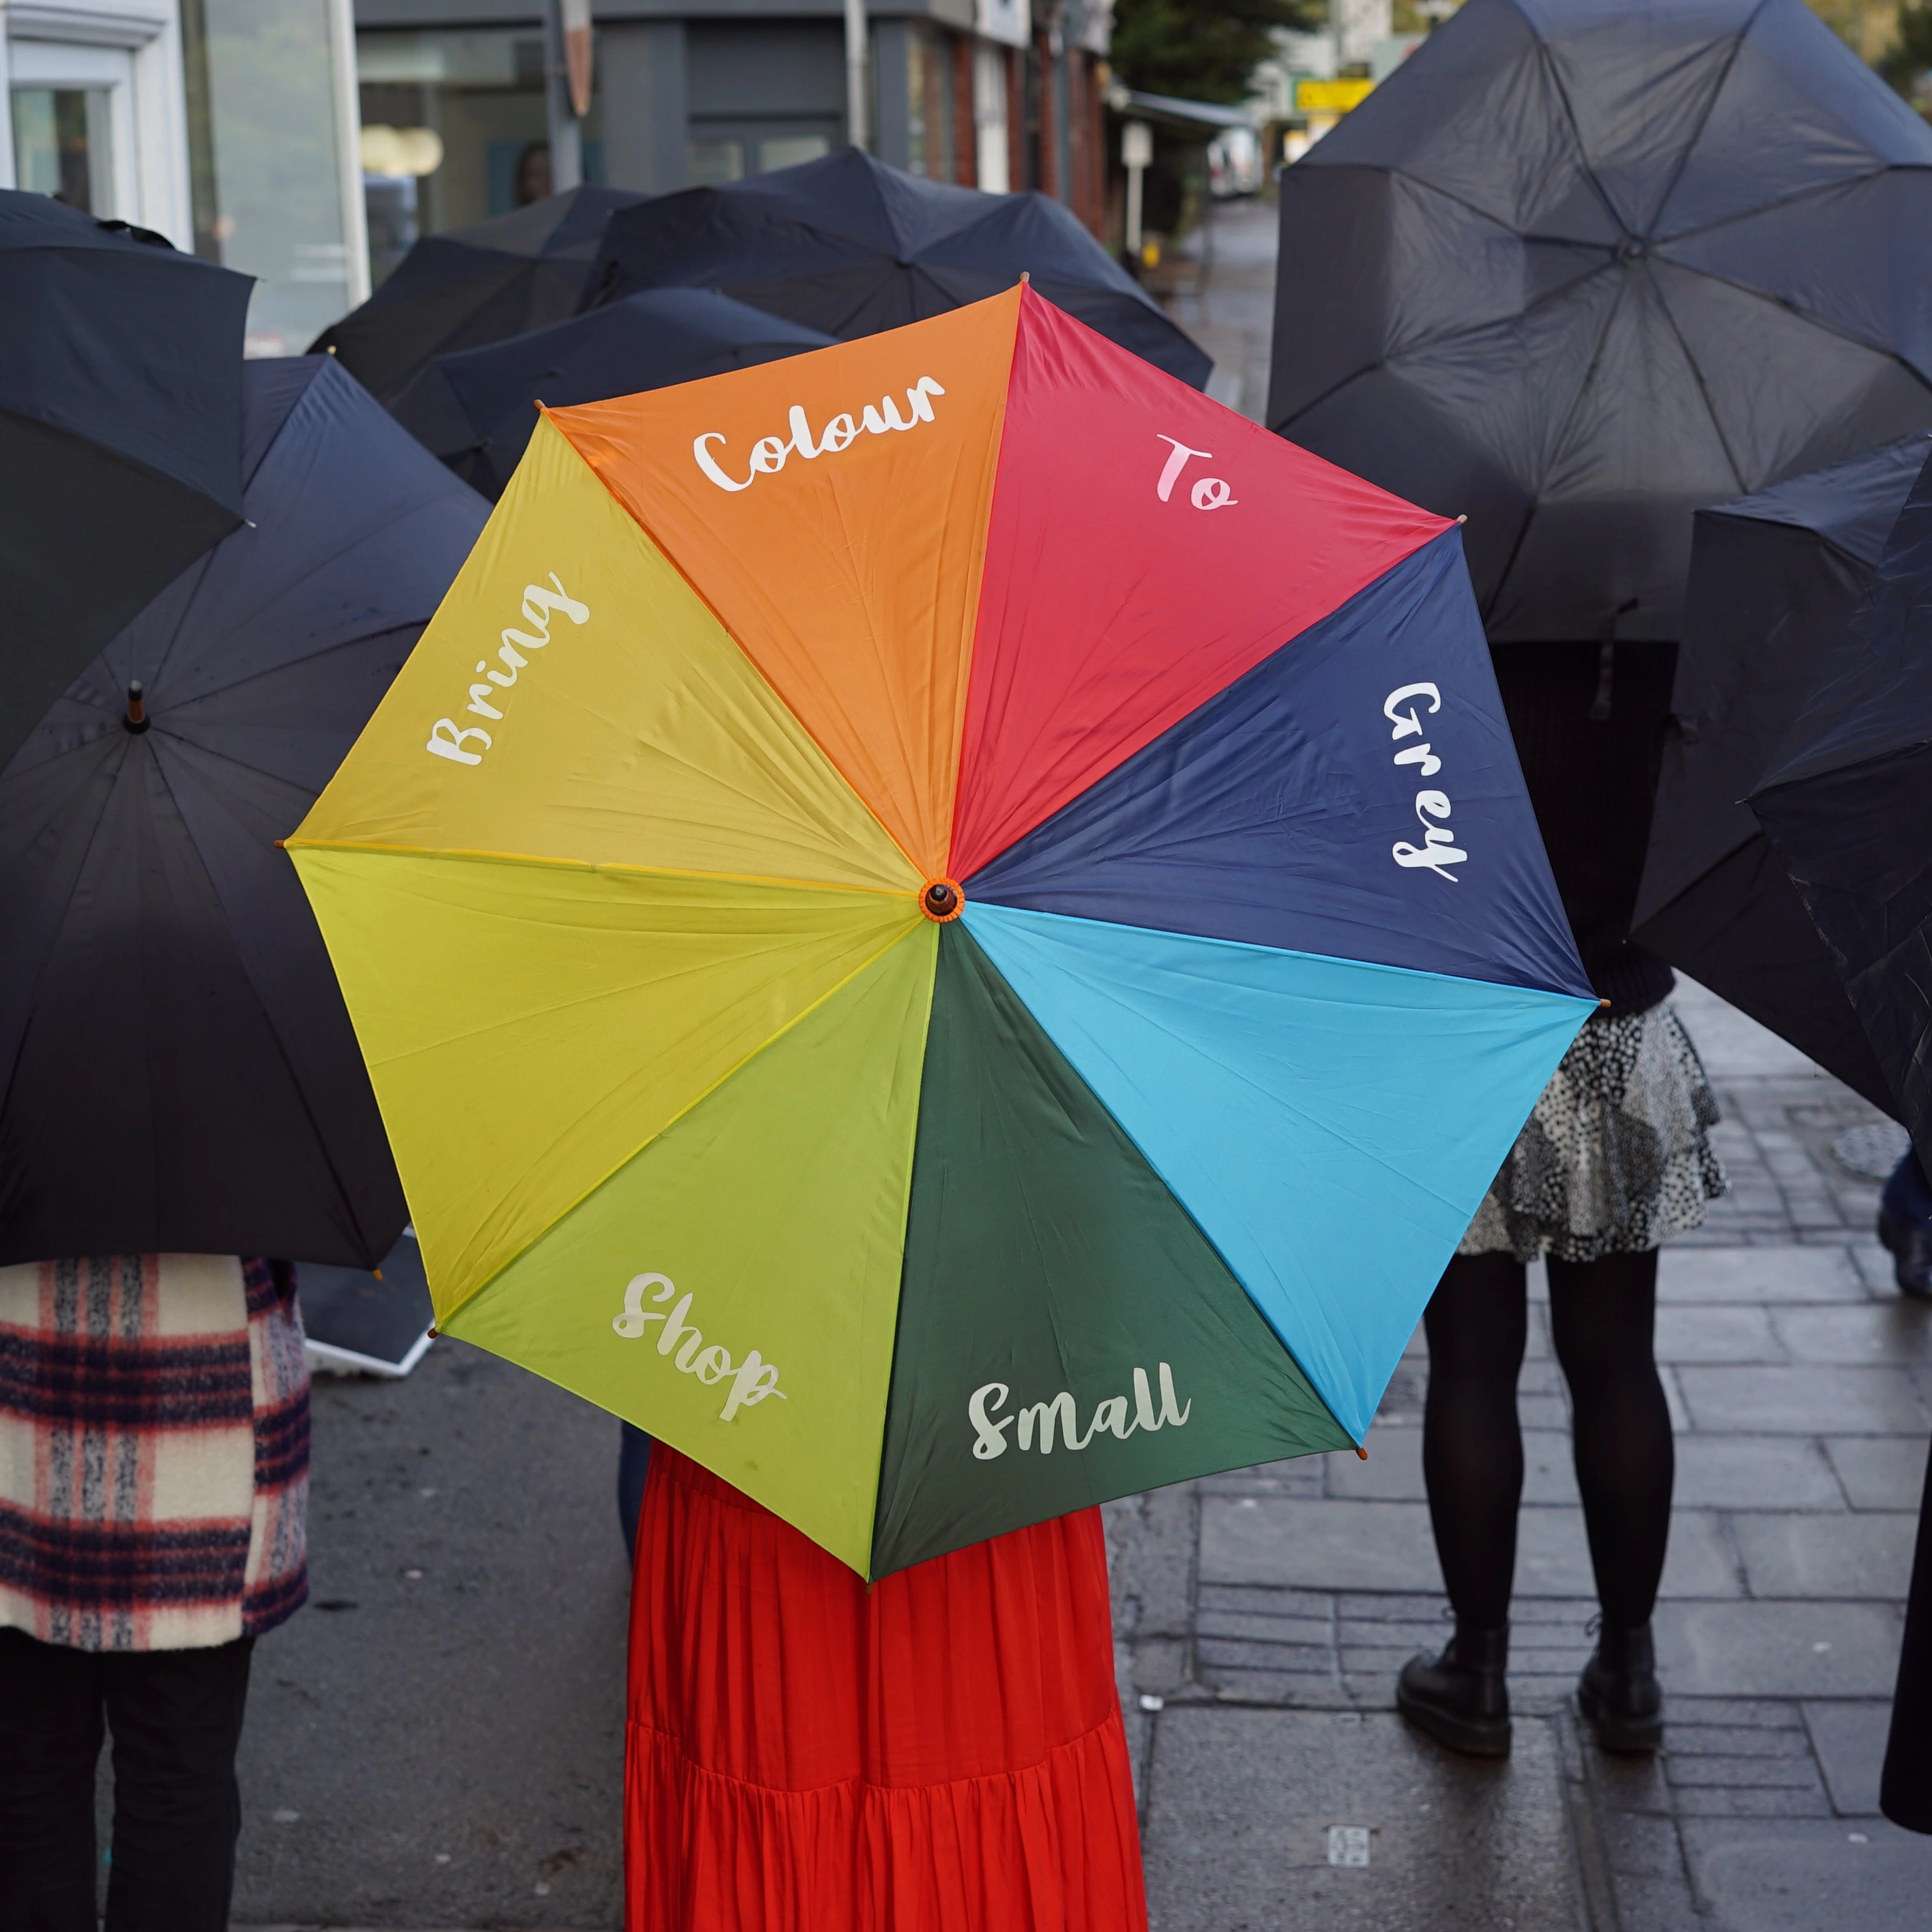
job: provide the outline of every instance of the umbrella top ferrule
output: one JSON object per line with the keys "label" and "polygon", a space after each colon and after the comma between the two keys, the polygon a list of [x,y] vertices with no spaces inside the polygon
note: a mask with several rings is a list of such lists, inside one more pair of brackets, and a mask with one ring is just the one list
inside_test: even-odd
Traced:
{"label": "umbrella top ferrule", "polygon": [[138,680],[130,681],[128,687],[128,709],[123,721],[124,728],[132,735],[144,733],[150,728],[151,721],[146,713],[142,684]]}
{"label": "umbrella top ferrule", "polygon": [[963,892],[955,880],[940,878],[930,880],[922,888],[919,898],[920,908],[926,917],[937,922],[948,922],[958,917],[964,904]]}

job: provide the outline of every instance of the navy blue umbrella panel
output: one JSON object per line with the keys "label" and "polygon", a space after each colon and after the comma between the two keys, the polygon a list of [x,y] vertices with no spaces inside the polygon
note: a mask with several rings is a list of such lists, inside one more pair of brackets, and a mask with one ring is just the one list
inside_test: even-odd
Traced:
{"label": "navy blue umbrella panel", "polygon": [[896,169],[849,148],[821,159],[718,186],[688,189],[614,214],[592,279],[592,301],[611,300],[647,287],[707,286],[841,340],[850,340],[938,315],[1015,286],[1024,272],[1040,293],[1098,332],[1198,388],[1205,386],[1212,360],[1135,282],[1065,206],[1037,192],[994,194],[934,182]]}
{"label": "navy blue umbrella panel", "polygon": [[1746,800],[1777,758],[1795,719],[1852,632],[1852,616],[1874,581],[1887,539],[1932,445],[1922,432],[1746,497],[1696,512],[1684,622],[1645,872],[1635,910],[1633,938],[1759,1020],[1882,1108],[1894,1109],[1892,1093],[1817,930]]}
{"label": "navy blue umbrella panel", "polygon": [[1920,472],[1888,542],[1870,592],[1854,616],[1846,638],[1749,800],[1826,946],[1922,1163],[1932,1163],[1932,460]]}
{"label": "navy blue umbrella panel", "polygon": [[832,338],[734,300],[707,288],[645,290],[570,320],[494,344],[436,357],[390,404],[391,413],[433,453],[493,501],[500,496],[535,430],[538,403],[556,406],[597,401],[698,379],[826,346]]}
{"label": "navy blue umbrella panel", "polygon": [[364,303],[321,333],[310,351],[332,352],[379,400],[392,400],[434,356],[503,340],[568,317],[580,305],[610,212],[643,199],[628,191],[586,185],[476,224],[424,237],[418,242]]}

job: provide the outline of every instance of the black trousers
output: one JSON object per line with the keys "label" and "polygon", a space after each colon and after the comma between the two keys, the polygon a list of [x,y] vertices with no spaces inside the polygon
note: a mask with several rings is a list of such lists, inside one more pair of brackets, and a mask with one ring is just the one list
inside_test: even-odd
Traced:
{"label": "black trousers", "polygon": [[200,1649],[100,1653],[43,1643],[15,1629],[0,1630],[0,1926],[8,1932],[96,1932],[95,1774],[105,1727],[112,1736],[115,1810],[105,1924],[107,1932],[226,1932],[241,1813],[234,1762],[242,1726],[253,1638]]}

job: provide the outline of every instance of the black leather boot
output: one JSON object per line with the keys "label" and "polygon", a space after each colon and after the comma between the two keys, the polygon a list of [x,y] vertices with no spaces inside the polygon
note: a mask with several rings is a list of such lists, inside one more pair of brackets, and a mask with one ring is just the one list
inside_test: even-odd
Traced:
{"label": "black leather boot", "polygon": [[1404,1666],[1399,1676],[1395,1701],[1403,1715],[1442,1744],[1463,1754],[1500,1759],[1510,1755],[1512,1735],[1506,1680],[1509,1626],[1484,1630],[1458,1622],[1454,1636],[1433,1661],[1419,1654]]}
{"label": "black leather boot", "polygon": [[1656,1676],[1651,1626],[1648,1623],[1634,1630],[1616,1630],[1606,1623],[1599,1629],[1598,1648],[1579,1678],[1578,1705],[1583,1715],[1594,1724],[1600,1747],[1608,1753],[1652,1753],[1660,1749],[1663,1739],[1662,1696]]}

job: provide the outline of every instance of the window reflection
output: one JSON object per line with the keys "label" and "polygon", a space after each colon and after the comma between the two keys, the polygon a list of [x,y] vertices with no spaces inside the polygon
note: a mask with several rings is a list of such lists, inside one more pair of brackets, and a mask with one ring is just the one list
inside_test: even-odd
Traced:
{"label": "window reflection", "polygon": [[110,91],[104,88],[25,88],[11,90],[16,183],[20,189],[46,195],[101,218],[112,217]]}
{"label": "window reflection", "polygon": [[[484,220],[548,196],[552,187],[544,96],[542,35],[532,28],[468,30],[368,31],[357,35],[358,77],[365,138],[363,155],[374,280],[380,283],[418,237]],[[596,94],[584,124],[584,176],[590,182],[602,180],[601,101]],[[365,136],[377,128],[386,130],[373,147]],[[411,159],[404,152],[412,141],[418,143]]]}
{"label": "window reflection", "polygon": [[249,314],[248,347],[254,354],[298,353],[350,304],[334,68],[328,0],[182,0],[182,21],[189,110],[190,159],[196,253],[258,278]]}

